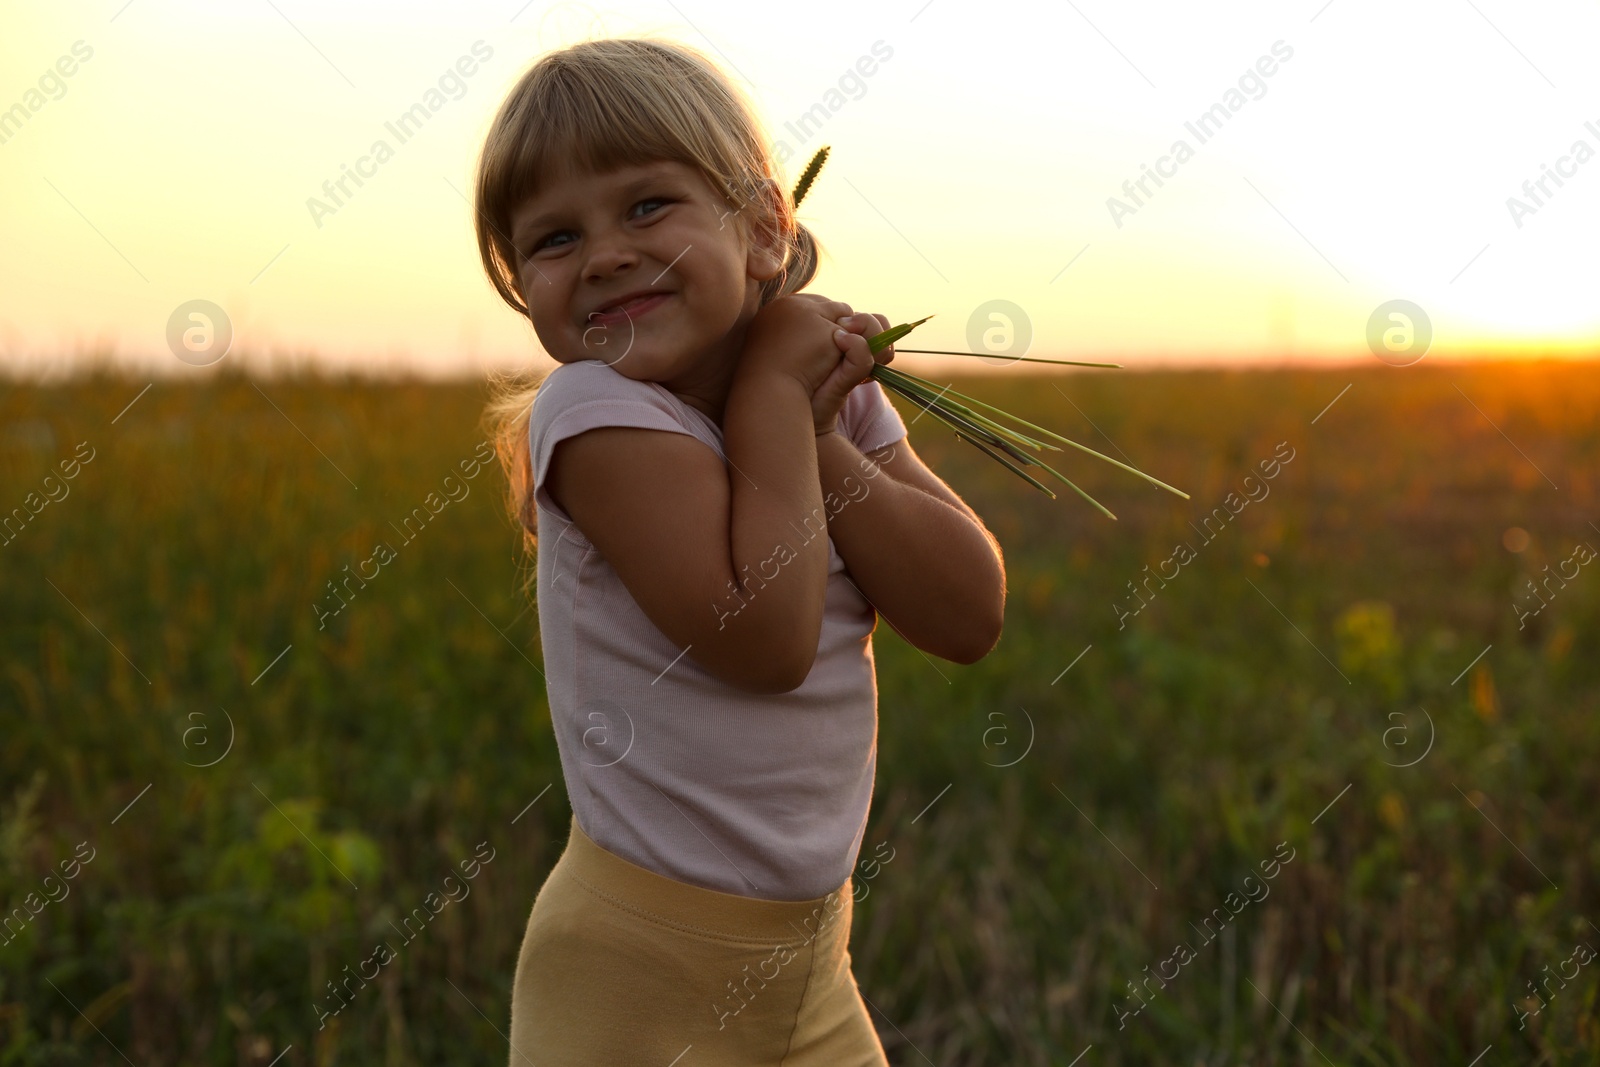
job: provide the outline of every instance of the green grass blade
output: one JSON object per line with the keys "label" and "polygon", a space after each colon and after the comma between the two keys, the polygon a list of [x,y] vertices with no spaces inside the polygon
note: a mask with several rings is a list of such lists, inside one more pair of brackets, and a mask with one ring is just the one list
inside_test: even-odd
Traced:
{"label": "green grass blade", "polygon": [[868,338],[870,352],[876,353],[935,316],[930,315],[913,322],[894,326],[887,330]]}
{"label": "green grass blade", "polygon": [[[1025,464],[1040,466],[1071,488],[1109,518],[1116,520],[1115,515],[1059,471],[1015,450],[1016,445],[1060,451],[1058,447],[1031,438],[978,412],[975,408],[982,408],[1053,439],[1090,454],[1186,499],[1189,495],[1145,473],[1072,440],[1046,430],[1003,410],[909,373],[874,363],[871,376],[937,417],[960,436],[1035,485],[1037,481],[993,449],[1000,448]],[[874,354],[928,320],[931,315],[914,322],[896,326],[867,339]],[[979,437],[988,440],[988,446],[980,445]]]}
{"label": "green grass blade", "polygon": [[1191,499],[1190,494],[1176,488],[1130,465],[1121,462],[1080,443],[1060,436],[1042,428],[1024,423],[1050,437],[1063,442],[1083,452],[1090,454],[1139,477],[1186,500]]}
{"label": "green grass blade", "polygon": [[968,437],[958,430],[954,436],[976,447],[990,458],[1000,463],[1019,476],[1033,485],[1053,499],[1057,499],[1057,495],[1047,486],[1030,475],[1001,455],[973,438]]}
{"label": "green grass blade", "polygon": [[977,353],[937,350],[900,349],[899,351],[914,354],[935,354],[990,359],[1002,359],[1009,362],[1016,361],[1034,362],[1061,365],[1103,368],[1121,368],[1123,364],[1100,362],[1092,362],[1065,360],[1037,357],[1008,356]]}
{"label": "green grass blade", "polygon": [[950,427],[958,437],[973,445],[1055,499],[1057,495],[993,449],[1001,449],[1023,464],[1041,467],[1076,492],[1109,518],[1116,521],[1116,516],[1094,498],[1057,470],[1038,460],[1020,453],[1004,439],[989,433],[982,427],[968,423],[957,414],[948,410],[924,397],[902,389],[897,385],[890,386]]}
{"label": "green grass blade", "polygon": [[[1190,495],[1138,469],[1114,459],[1078,442],[1061,436],[993,406],[950,389],[947,394],[959,401],[989,410],[1046,436],[1101,459],[1185,499],[1191,499]],[[925,385],[933,384],[921,379],[917,379]]]}
{"label": "green grass blade", "polygon": [[1018,444],[1025,444],[1037,450],[1046,449],[1061,451],[1057,446],[1031,438],[1010,427],[1005,426],[950,398],[953,392],[947,387],[939,387],[924,379],[879,364],[871,373],[881,381],[895,380],[904,389],[914,389],[938,400],[941,406],[957,411],[971,422],[988,427],[992,433]]}
{"label": "green grass blade", "polygon": [[1023,464],[1041,467],[1052,475],[1072,488],[1108,517],[1115,520],[1116,516],[1060,472],[1039,460],[1022,454],[1003,444],[999,446]]}
{"label": "green grass blade", "polygon": [[990,444],[999,444],[1003,439],[981,425],[970,422],[958,413],[944,408],[926,396],[904,390],[892,383],[889,387],[941,421],[951,428],[983,439]]}
{"label": "green grass blade", "polygon": [[1040,466],[1071,488],[1109,518],[1115,521],[1117,517],[1095,499],[1060,472],[1049,466],[1038,461],[1034,461],[1036,465]]}
{"label": "green grass blade", "polygon": [[933,391],[908,383],[886,377],[880,379],[887,387],[911,400],[926,411],[930,411],[948,424],[977,434],[992,444],[1007,443],[1012,446],[1023,444],[1036,448],[1047,447],[1060,452],[1055,446],[1039,444],[958,404],[948,404]]}

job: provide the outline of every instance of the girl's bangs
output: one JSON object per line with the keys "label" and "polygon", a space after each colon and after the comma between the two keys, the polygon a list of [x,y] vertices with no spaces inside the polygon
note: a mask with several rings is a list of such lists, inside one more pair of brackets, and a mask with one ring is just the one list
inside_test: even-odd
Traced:
{"label": "girl's bangs", "polygon": [[545,89],[543,99],[514,115],[499,146],[501,151],[486,161],[483,175],[487,209],[498,227],[504,230],[515,207],[539,190],[542,179],[559,167],[571,166],[596,173],[665,160],[682,163],[704,172],[712,185],[728,196],[727,182],[717,178],[709,160],[697,158],[696,147],[670,135],[676,124],[661,122],[659,103],[655,108],[631,94],[612,91],[603,95],[581,79],[563,76],[566,72],[556,72]]}

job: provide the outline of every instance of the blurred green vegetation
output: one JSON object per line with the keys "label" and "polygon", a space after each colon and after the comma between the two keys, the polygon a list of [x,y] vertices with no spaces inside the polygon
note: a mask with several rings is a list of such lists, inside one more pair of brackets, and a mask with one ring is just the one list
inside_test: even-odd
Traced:
{"label": "blurred green vegetation", "polygon": [[[995,653],[970,668],[929,659],[879,626],[879,779],[862,857],[894,847],[856,910],[853,962],[895,1064],[1067,1064],[1092,1044],[1089,1064],[1461,1063],[1600,1063],[1596,965],[1562,985],[1547,979],[1581,942],[1600,948],[1596,814],[1600,793],[1600,573],[1585,568],[1520,629],[1514,602],[1581,540],[1600,547],[1600,378],[1589,365],[1440,366],[993,376],[956,387],[1123,459],[1191,493],[1187,503],[1085,456],[1058,457],[1061,469],[1120,516],[1112,523],[1069,494],[1053,502],[923,418],[910,431],[918,451],[987,521],[1007,553],[1007,631]],[[397,529],[481,444],[482,386],[311,379],[253,382],[224,373],[195,384],[98,379],[51,387],[9,384],[0,395],[0,510],[20,506],[53,473],[67,490],[0,545],[5,611],[0,626],[0,902],[14,919],[0,938],[0,1064],[504,1064],[512,971],[532,898],[562,847],[569,818],[539,670],[537,610],[518,590],[525,565],[492,462],[408,542]],[[457,902],[408,942],[394,931],[483,842],[495,850]],[[1194,527],[1285,441],[1295,450],[1268,487],[1208,540]],[[1294,855],[1211,943],[1195,931],[1285,841]],[[397,552],[322,629],[313,607],[382,540]],[[318,1010],[386,937],[398,955],[318,1031]],[[1141,584],[1181,542],[1196,556],[1165,583]],[[1182,942],[1194,955],[1165,986],[1150,977]],[[94,456],[66,481],[56,466],[84,441]],[[1149,603],[1119,628],[1135,582]],[[93,859],[64,879],[79,843]]]}

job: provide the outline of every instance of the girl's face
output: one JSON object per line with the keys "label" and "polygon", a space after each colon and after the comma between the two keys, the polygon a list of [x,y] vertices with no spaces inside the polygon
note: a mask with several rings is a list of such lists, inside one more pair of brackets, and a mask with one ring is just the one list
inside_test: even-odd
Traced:
{"label": "girl's face", "polygon": [[517,253],[519,286],[541,345],[560,363],[600,359],[631,379],[660,382],[689,381],[721,369],[737,358],[744,328],[759,306],[759,282],[777,275],[781,263],[770,239],[742,240],[736,211],[755,223],[758,202],[731,208],[695,168],[673,161],[658,161],[598,174],[569,167],[547,179],[512,215],[510,236]]}

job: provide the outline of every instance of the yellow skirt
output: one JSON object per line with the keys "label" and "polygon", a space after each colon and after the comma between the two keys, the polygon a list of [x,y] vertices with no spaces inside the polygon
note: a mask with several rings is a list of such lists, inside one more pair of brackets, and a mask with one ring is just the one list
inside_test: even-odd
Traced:
{"label": "yellow skirt", "polygon": [[615,1064],[690,1067],[887,1067],[887,1060],[852,974],[848,943],[853,911],[853,880],[827,896],[809,901],[775,901],[728,894],[683,883],[639,866],[600,847],[582,831],[574,817],[567,846],[536,897],[521,946],[513,988],[510,1037],[510,1067],[592,1067]]}

